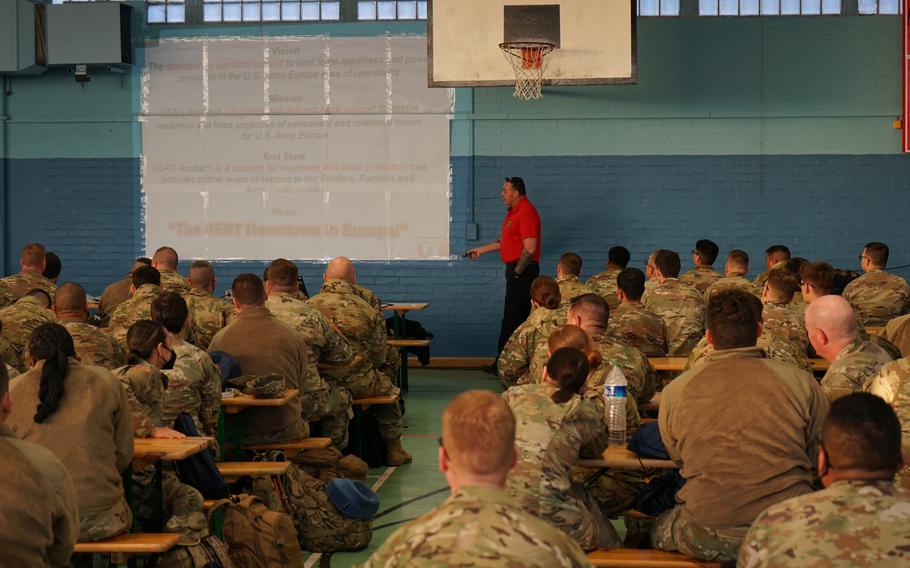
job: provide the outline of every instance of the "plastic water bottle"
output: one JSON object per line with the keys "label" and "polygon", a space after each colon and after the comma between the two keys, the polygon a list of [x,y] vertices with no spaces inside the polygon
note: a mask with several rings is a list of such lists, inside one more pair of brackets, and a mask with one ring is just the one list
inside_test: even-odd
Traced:
{"label": "plastic water bottle", "polygon": [[605,417],[609,431],[608,444],[612,445],[626,446],[626,398],[627,382],[622,370],[615,365],[608,375],[605,382],[604,387]]}

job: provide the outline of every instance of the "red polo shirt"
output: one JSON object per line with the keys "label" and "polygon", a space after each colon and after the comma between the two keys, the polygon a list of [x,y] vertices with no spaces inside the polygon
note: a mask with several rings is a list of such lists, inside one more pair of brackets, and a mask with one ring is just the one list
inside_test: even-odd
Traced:
{"label": "red polo shirt", "polygon": [[539,262],[541,246],[541,224],[539,215],[535,207],[526,197],[522,197],[508,212],[503,223],[500,244],[500,253],[502,261],[506,264],[516,262],[520,258],[523,245],[523,238],[537,238],[536,248],[533,254],[533,260]]}

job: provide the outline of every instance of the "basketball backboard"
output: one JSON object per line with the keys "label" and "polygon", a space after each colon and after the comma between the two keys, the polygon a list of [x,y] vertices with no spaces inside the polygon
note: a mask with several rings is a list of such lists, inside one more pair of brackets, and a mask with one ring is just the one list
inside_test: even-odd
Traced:
{"label": "basketball backboard", "polygon": [[558,47],[550,55],[542,84],[547,85],[572,85],[637,83],[635,0],[428,0],[428,78],[430,87],[489,86],[515,85],[516,79],[512,67],[499,48],[502,42],[533,41],[552,43]]}

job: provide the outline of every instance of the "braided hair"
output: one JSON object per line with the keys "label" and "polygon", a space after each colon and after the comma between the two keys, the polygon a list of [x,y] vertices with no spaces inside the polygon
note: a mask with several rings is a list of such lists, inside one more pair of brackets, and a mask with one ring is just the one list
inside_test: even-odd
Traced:
{"label": "braided hair", "polygon": [[44,361],[41,371],[40,383],[38,395],[39,401],[34,418],[35,423],[42,423],[56,412],[64,394],[64,379],[68,371],[68,357],[75,357],[75,352],[73,339],[67,330],[61,325],[54,323],[47,323],[36,328],[29,339],[28,346],[29,352],[35,359]]}

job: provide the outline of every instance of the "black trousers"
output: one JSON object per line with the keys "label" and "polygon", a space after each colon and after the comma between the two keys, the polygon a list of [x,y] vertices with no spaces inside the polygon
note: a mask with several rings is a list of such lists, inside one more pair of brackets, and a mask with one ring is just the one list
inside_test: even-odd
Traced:
{"label": "black trousers", "polygon": [[539,274],[539,265],[532,262],[526,266],[522,273],[516,277],[514,273],[516,263],[507,264],[505,269],[506,287],[506,292],[497,353],[501,353],[505,345],[512,334],[527,318],[530,312],[531,290],[531,283]]}

